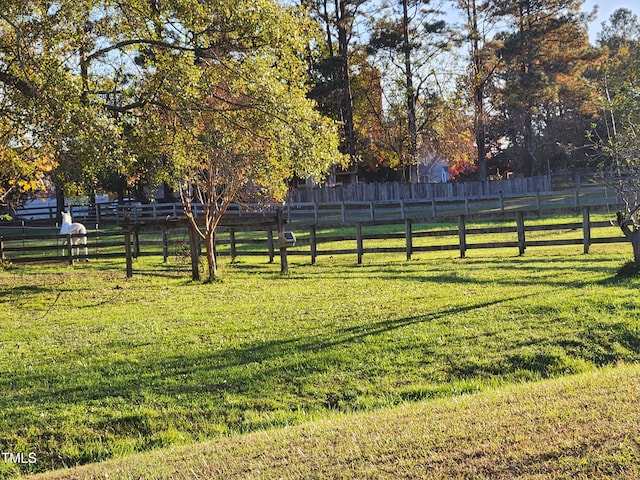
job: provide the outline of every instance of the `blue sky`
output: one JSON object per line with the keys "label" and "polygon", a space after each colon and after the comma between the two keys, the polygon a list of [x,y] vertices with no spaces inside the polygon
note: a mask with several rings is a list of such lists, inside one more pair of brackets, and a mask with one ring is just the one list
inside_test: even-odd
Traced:
{"label": "blue sky", "polygon": [[591,39],[594,40],[597,34],[601,29],[601,24],[609,19],[610,15],[616,10],[620,8],[627,8],[640,16],[640,9],[637,0],[586,0],[582,10],[589,11],[596,5],[598,6],[598,16],[591,25],[590,34]]}

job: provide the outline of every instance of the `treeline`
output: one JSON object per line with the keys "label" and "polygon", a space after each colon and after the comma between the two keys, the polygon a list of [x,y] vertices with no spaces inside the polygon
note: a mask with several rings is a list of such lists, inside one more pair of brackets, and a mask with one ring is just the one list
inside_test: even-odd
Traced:
{"label": "treeline", "polygon": [[314,87],[312,93],[326,113],[343,122],[343,150],[350,155],[364,178],[415,181],[418,164],[445,158],[453,175],[481,180],[511,172],[521,177],[578,168],[596,168],[612,157],[612,148],[619,142],[630,142],[638,110],[638,72],[640,29],[637,16],[628,9],[618,9],[601,27],[593,45],[588,34],[596,12],[585,12],[583,0],[385,0],[311,0],[306,2],[325,32],[319,55],[312,67]]}
{"label": "treeline", "polygon": [[166,186],[166,193],[180,191],[188,196],[206,190],[216,202],[237,201],[244,189],[281,196],[295,179],[328,180],[347,183],[357,179],[419,181],[420,169],[445,161],[453,178],[483,179],[508,173],[529,176],[581,167],[619,169],[637,157],[636,126],[639,122],[640,22],[632,11],[620,8],[602,25],[594,45],[587,34],[595,13],[584,11],[584,0],[304,0],[294,5],[265,0],[250,1],[150,0],[15,0],[4,4],[0,17],[0,205],[10,205],[41,189],[55,190],[59,198],[102,191],[146,201],[151,186]]}

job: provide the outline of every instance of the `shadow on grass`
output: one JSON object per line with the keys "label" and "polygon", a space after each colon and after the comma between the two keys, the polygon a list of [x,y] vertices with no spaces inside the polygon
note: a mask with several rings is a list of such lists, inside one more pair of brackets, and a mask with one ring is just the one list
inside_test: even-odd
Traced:
{"label": "shadow on grass", "polygon": [[[505,259],[456,259],[452,262],[462,262],[465,268],[460,274],[459,264],[456,265],[457,271],[447,272],[448,264],[445,262],[439,266],[434,266],[431,262],[425,266],[419,262],[410,261],[402,265],[368,265],[340,267],[359,272],[383,280],[401,280],[437,283],[468,284],[494,284],[539,286],[543,283],[548,286],[579,288],[594,282],[584,278],[584,274],[595,274],[600,277],[614,275],[610,259],[590,258],[581,255],[576,257],[546,258],[531,258],[517,257]],[[487,270],[497,271],[502,269],[510,274],[503,277],[486,276],[482,274]],[[333,273],[320,274],[321,278],[340,278],[340,272]],[[554,280],[548,279],[549,275],[553,276]]]}
{"label": "shadow on grass", "polygon": [[[353,346],[365,344],[371,339],[414,325],[423,323],[446,324],[448,318],[501,304],[536,296],[537,292],[526,295],[501,298],[489,301],[447,308],[429,314],[381,321],[337,329],[321,336],[313,335],[249,343],[242,346],[197,353],[177,354],[168,357],[141,354],[135,363],[109,358],[109,353],[125,346],[113,344],[106,348],[102,359],[92,361],[93,372],[84,372],[94,379],[83,386],[81,372],[54,365],[44,373],[36,374],[25,372],[19,381],[31,387],[25,390],[11,388],[11,377],[0,380],[5,394],[0,404],[22,404],[26,402],[83,403],[114,397],[136,399],[143,392],[150,392],[156,395],[181,395],[207,392],[221,396],[228,393],[262,395],[261,388],[281,373],[299,371],[301,376],[313,375],[326,369],[326,364],[317,358]],[[153,349],[154,345],[147,343],[126,346],[127,356],[136,356],[136,350]],[[64,382],[57,384],[50,378],[64,378]],[[83,357],[83,352],[78,352],[79,357]]]}
{"label": "shadow on grass", "polygon": [[23,285],[19,286],[4,288],[0,288],[0,301],[12,301],[19,297],[37,295],[44,293],[48,293],[52,291],[52,287],[48,286]]}
{"label": "shadow on grass", "polygon": [[[26,441],[42,450],[43,463],[49,468],[61,466],[61,461],[72,464],[93,462],[110,455],[79,446],[77,455],[44,451],[55,447],[54,436],[68,437],[64,417],[42,420],[30,417],[28,405],[50,406],[55,410],[77,409],[97,412],[74,427],[106,439],[136,439],[138,450],[163,446],[157,435],[168,429],[179,428],[195,436],[216,434],[205,430],[203,425],[218,424],[229,432],[242,432],[277,424],[279,414],[295,422],[297,410],[310,411],[337,409],[347,411],[358,409],[361,396],[394,397],[398,402],[451,394],[455,382],[468,381],[477,385],[492,379],[503,380],[543,378],[578,370],[588,362],[601,363],[616,361],[615,352],[621,346],[633,352],[637,361],[640,353],[640,332],[624,322],[592,327],[589,337],[571,342],[552,336],[540,344],[513,336],[492,361],[473,359],[474,344],[484,341],[457,333],[451,337],[451,347],[459,353],[451,353],[448,346],[415,345],[416,354],[422,349],[432,353],[410,360],[416,365],[392,365],[385,371],[375,373],[377,349],[368,347],[380,343],[379,348],[393,349],[392,341],[381,337],[418,324],[428,324],[430,329],[442,329],[443,334],[451,333],[448,319],[539,295],[531,293],[446,308],[422,315],[376,321],[361,325],[340,327],[326,333],[251,342],[226,348],[208,345],[206,339],[196,348],[183,352],[146,341],[135,344],[110,344],[95,350],[71,352],[63,363],[52,362],[35,370],[27,365],[17,365],[0,379],[0,409],[6,422],[24,431],[38,432],[37,428],[29,430],[30,424],[43,423],[42,430]],[[441,362],[444,378],[432,387],[408,382],[406,387],[381,391],[374,386],[384,382],[374,375],[387,376],[402,385],[404,376],[425,362]],[[250,412],[262,412],[273,420],[251,420]],[[366,392],[366,385],[373,385],[374,392]],[[583,354],[583,363],[575,357]],[[83,442],[80,432],[77,442]],[[569,355],[567,349],[578,353]]]}

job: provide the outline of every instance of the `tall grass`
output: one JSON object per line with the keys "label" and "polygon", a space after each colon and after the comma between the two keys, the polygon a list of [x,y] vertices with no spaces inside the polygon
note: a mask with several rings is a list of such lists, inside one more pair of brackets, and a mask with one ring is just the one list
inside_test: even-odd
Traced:
{"label": "tall grass", "polygon": [[317,265],[294,259],[286,277],[260,257],[223,264],[223,281],[207,284],[189,281],[183,267],[153,258],[138,259],[134,278],[125,280],[123,264],[99,262],[75,266],[23,266],[0,271],[0,370],[0,450],[37,453],[37,463],[28,465],[0,464],[1,475],[46,470],[231,435],[310,421],[338,412],[370,411],[414,401],[480,391],[492,387],[592,370],[596,367],[640,359],[640,309],[637,297],[638,279],[615,279],[615,273],[627,255],[605,245],[586,256],[568,248],[516,257],[507,251],[475,252],[464,260],[449,254],[418,255],[409,263],[400,256],[370,255],[360,267],[350,258],[322,258]]}

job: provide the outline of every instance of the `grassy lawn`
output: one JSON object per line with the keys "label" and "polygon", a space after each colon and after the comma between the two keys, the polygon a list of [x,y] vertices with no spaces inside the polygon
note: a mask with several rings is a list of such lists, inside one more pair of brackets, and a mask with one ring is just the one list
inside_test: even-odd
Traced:
{"label": "grassy lawn", "polygon": [[[305,257],[290,257],[290,275],[284,276],[263,257],[241,257],[235,264],[223,263],[224,281],[208,284],[189,281],[185,266],[156,257],[138,258],[133,279],[125,280],[123,261],[94,261],[74,266],[19,266],[0,271],[0,451],[36,453],[37,463],[20,466],[23,472],[40,471],[268,429],[311,422],[338,415],[369,412],[423,400],[459,398],[460,394],[491,391],[498,387],[594,370],[598,367],[640,361],[640,305],[637,294],[640,279],[615,279],[616,270],[632,255],[629,245],[594,246],[590,255],[581,255],[578,247],[527,250],[527,256],[515,257],[513,250],[471,251],[466,259],[456,258],[456,252],[416,255],[409,263],[400,255],[368,255],[359,267],[351,257],[322,258],[313,267]],[[0,462],[0,477],[15,474],[19,467]]]}
{"label": "grassy lawn", "polygon": [[337,478],[346,480],[416,478],[443,479],[607,479],[636,479],[640,477],[640,418],[637,414],[640,404],[640,365],[602,369],[578,375],[485,391],[477,394],[405,404],[399,407],[349,415],[333,415],[326,419],[297,426],[222,438],[192,446],[170,448],[67,470],[60,470],[39,476],[36,480],[125,480],[142,479],[175,480],[225,478],[308,479]]}

